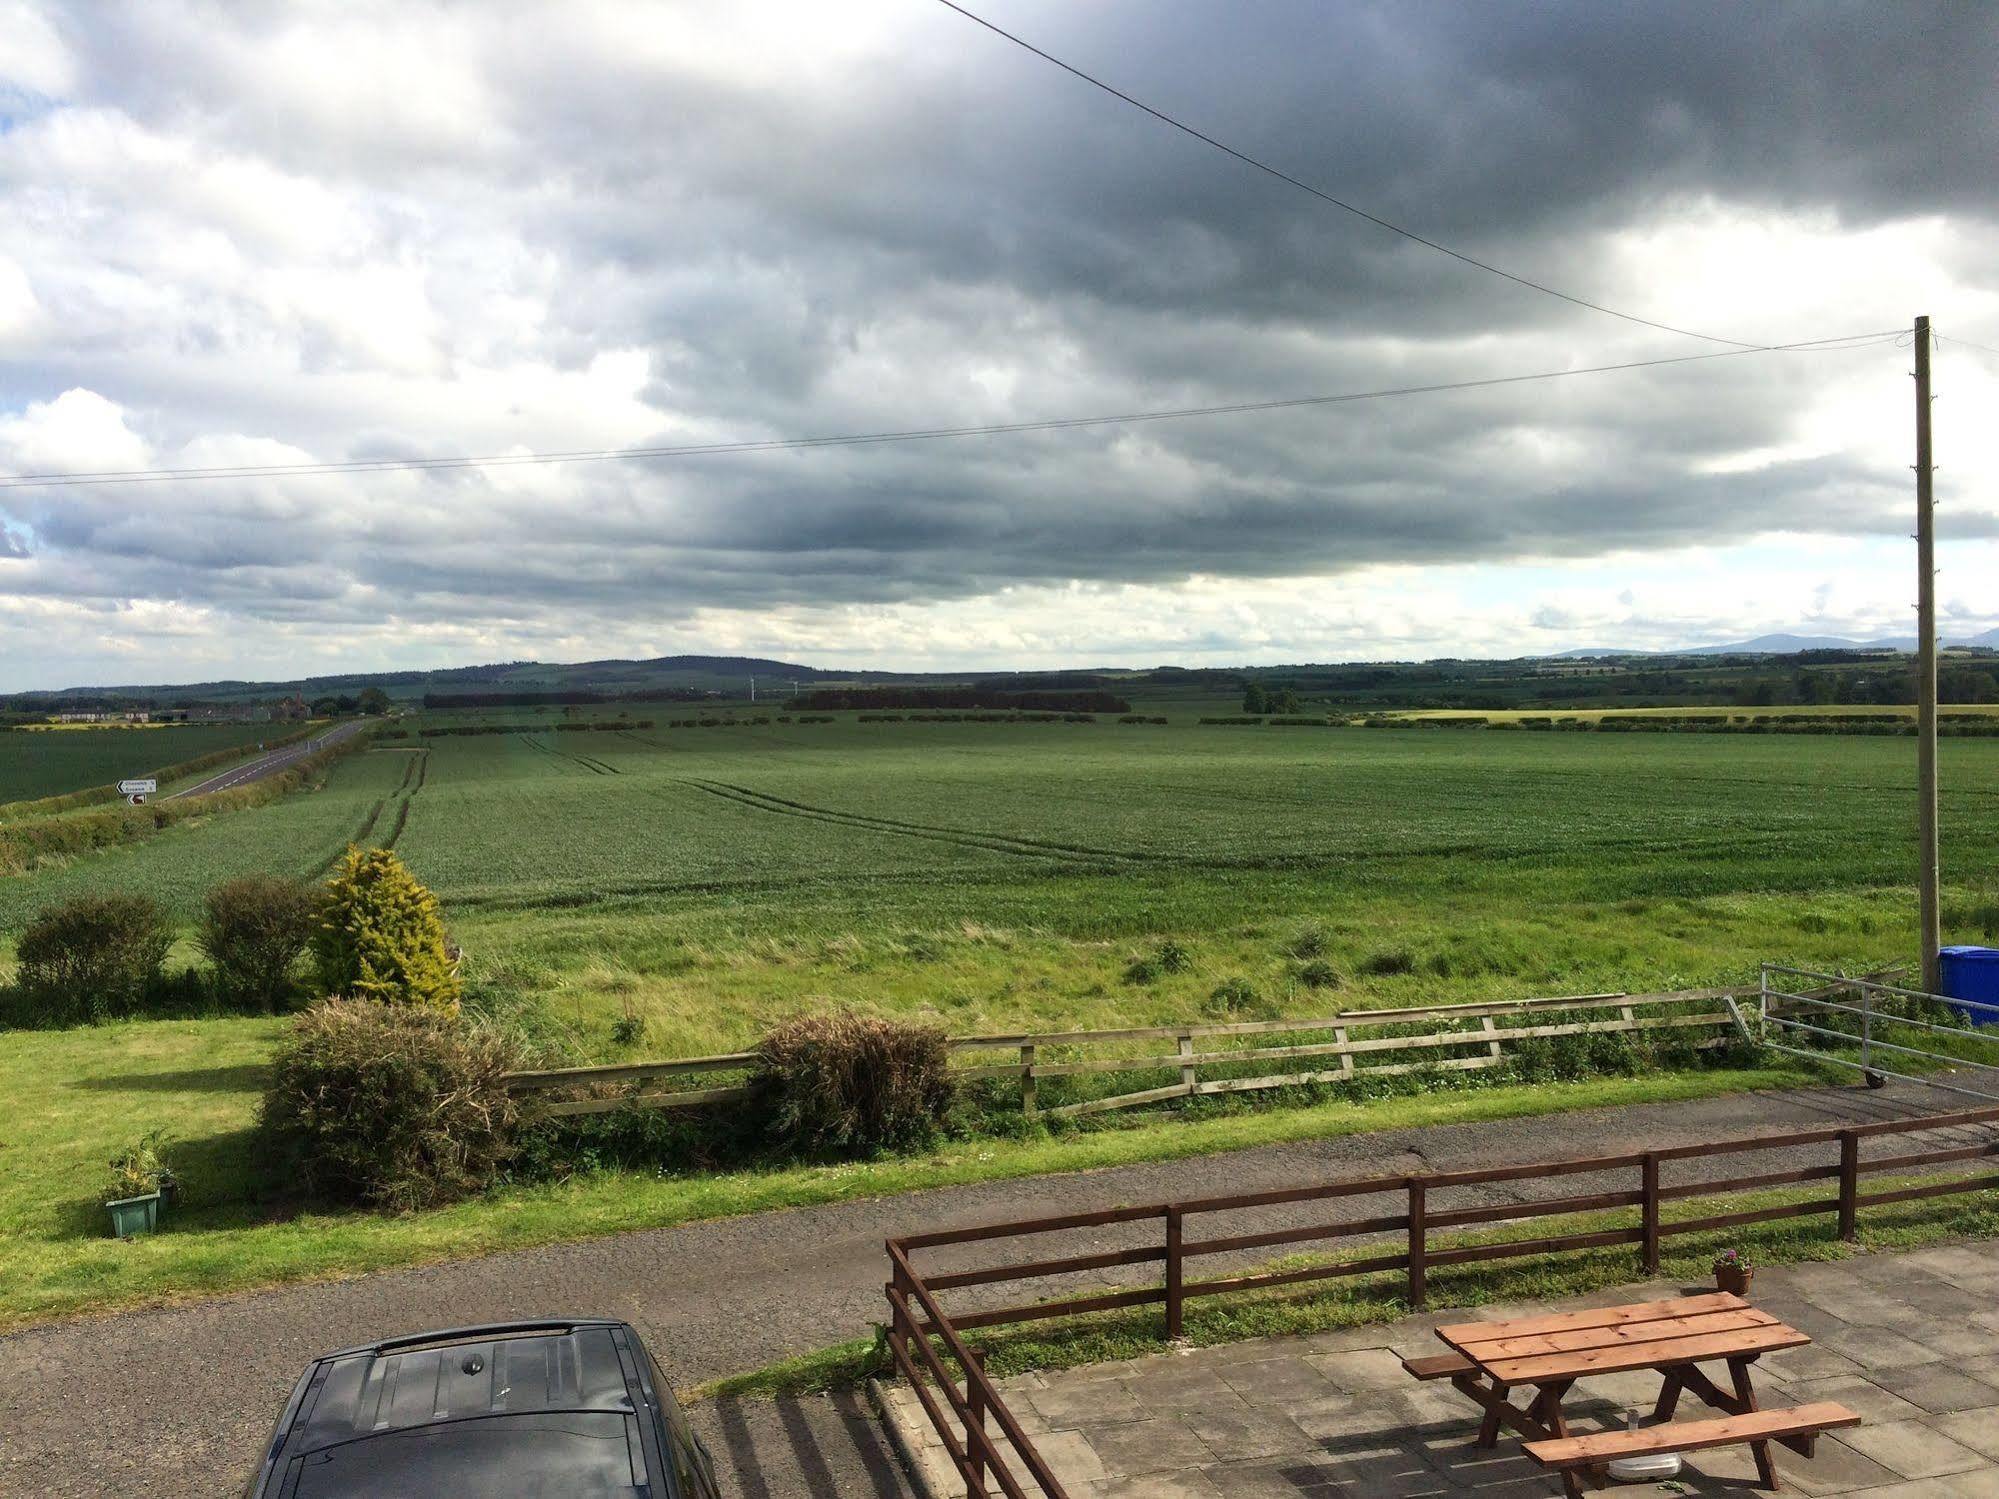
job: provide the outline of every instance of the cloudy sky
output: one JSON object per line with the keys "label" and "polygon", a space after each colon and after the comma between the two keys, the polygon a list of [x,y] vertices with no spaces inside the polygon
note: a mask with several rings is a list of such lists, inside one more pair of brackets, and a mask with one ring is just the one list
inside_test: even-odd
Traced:
{"label": "cloudy sky", "polygon": [[[929,0],[297,5],[0,1],[0,473],[17,475],[603,449],[1032,421],[1432,384],[1727,350],[1543,296],[1392,235],[1181,135]],[[1913,590],[1910,351],[1889,342],[1276,412],[922,442],[657,460],[0,490],[0,689],[694,651],[899,667],[1321,660],[1686,644],[1763,632],[1906,633]],[[1169,113],[1379,216],[1574,296],[1722,339],[1763,345],[1896,329],[1927,311],[1941,333],[1999,348],[1999,6],[1696,4],[985,0],[971,8]],[[1999,356],[1941,342],[1936,413],[1946,634],[1999,625]]]}

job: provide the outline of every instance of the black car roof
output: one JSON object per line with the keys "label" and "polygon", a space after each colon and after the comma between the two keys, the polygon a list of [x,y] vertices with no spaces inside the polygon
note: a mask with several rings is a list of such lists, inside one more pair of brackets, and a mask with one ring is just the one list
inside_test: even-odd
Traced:
{"label": "black car roof", "polygon": [[[597,1477],[574,1491],[605,1494],[642,1492],[656,1462],[643,1350],[627,1325],[602,1318],[462,1327],[343,1350],[316,1360],[299,1384],[292,1418],[278,1436],[272,1458],[292,1473],[284,1492],[321,1492],[316,1479],[332,1481],[331,1492],[349,1492],[337,1478],[344,1471],[437,1462],[449,1448],[454,1464],[519,1466],[521,1453],[570,1441],[574,1456],[551,1458],[590,1467]],[[672,1492],[671,1481],[659,1476],[664,1492]]]}
{"label": "black car roof", "polygon": [[547,1411],[632,1411],[637,1404],[612,1325],[603,1322],[542,1326],[463,1329],[345,1351],[317,1361],[326,1375],[300,1415],[298,1452],[310,1452],[335,1442],[474,1416]]}

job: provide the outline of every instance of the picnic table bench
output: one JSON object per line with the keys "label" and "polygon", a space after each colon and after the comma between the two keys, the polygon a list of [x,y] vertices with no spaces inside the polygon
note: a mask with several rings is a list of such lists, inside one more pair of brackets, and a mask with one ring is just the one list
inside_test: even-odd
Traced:
{"label": "picnic table bench", "polygon": [[[1595,1484],[1601,1467],[1620,1457],[1748,1444],[1762,1485],[1773,1490],[1780,1486],[1769,1448],[1774,1440],[1809,1457],[1820,1432],[1859,1425],[1859,1416],[1831,1401],[1787,1409],[1760,1409],[1751,1380],[1750,1367],[1762,1354],[1808,1345],[1810,1337],[1727,1292],[1716,1293],[1503,1321],[1453,1324],[1435,1329],[1450,1353],[1403,1359],[1405,1369],[1419,1380],[1447,1379],[1483,1410],[1477,1446],[1495,1446],[1502,1426],[1522,1434],[1529,1458],[1561,1474],[1565,1495],[1581,1496],[1583,1476]],[[1652,1425],[1635,1430],[1571,1435],[1561,1403],[1578,1379],[1639,1370],[1656,1370],[1663,1378]],[[1724,1415],[1690,1422],[1673,1420],[1682,1393],[1690,1393]],[[1727,1364],[1730,1388],[1725,1390],[1697,1366],[1715,1360]],[[1535,1392],[1524,1405],[1515,1405],[1510,1392],[1523,1386]]]}

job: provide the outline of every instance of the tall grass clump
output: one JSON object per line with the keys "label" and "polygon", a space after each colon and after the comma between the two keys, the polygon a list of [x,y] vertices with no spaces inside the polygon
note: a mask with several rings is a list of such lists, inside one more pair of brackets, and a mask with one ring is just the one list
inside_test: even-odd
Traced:
{"label": "tall grass clump", "polygon": [[1250,980],[1241,976],[1231,976],[1213,990],[1203,1008],[1208,1016],[1222,1020],[1264,1020],[1278,1018],[1279,1006],[1273,1001],[1265,998]]}
{"label": "tall grass clump", "polygon": [[951,1104],[953,1092],[945,1033],[936,1027],[840,1010],[797,1017],[770,1032],[759,1045],[752,1090],[774,1140],[805,1155],[871,1154],[923,1144],[934,1136]]}
{"label": "tall grass clump", "polygon": [[311,942],[322,986],[331,993],[457,1012],[461,988],[436,897],[413,876],[390,849],[350,847],[327,882],[322,917]]}

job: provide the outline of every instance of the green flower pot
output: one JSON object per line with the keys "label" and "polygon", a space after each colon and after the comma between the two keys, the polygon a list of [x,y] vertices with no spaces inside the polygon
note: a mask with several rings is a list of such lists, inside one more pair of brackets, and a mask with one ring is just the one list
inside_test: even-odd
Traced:
{"label": "green flower pot", "polygon": [[152,1232],[156,1227],[161,1198],[161,1193],[155,1192],[125,1199],[108,1201],[105,1205],[110,1215],[111,1230],[116,1238],[125,1239]]}

